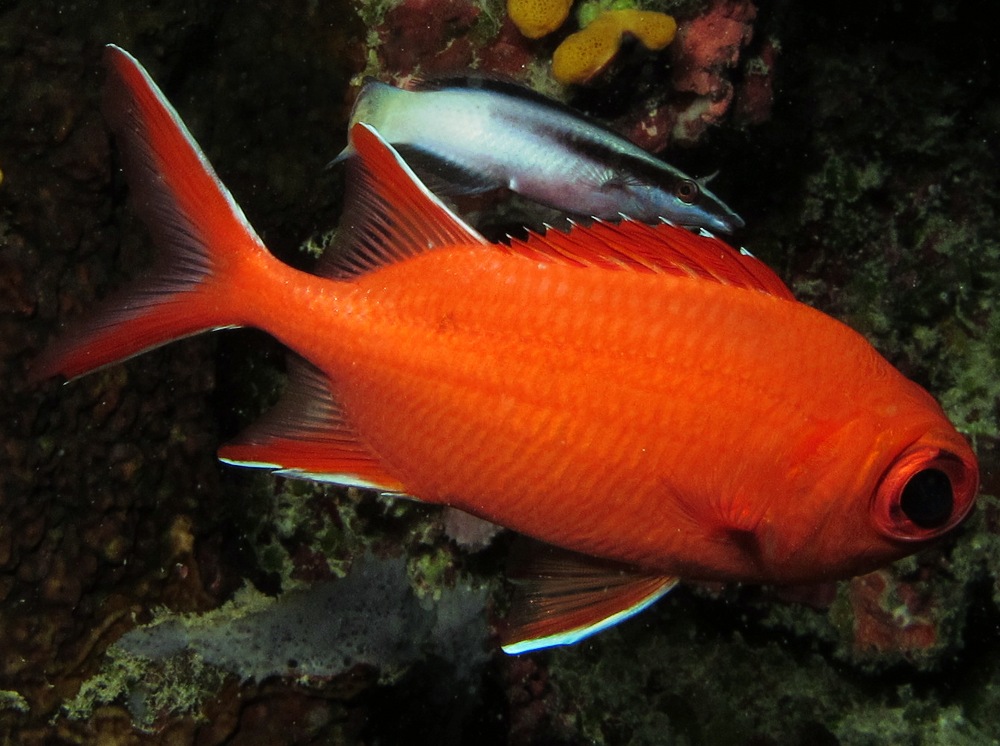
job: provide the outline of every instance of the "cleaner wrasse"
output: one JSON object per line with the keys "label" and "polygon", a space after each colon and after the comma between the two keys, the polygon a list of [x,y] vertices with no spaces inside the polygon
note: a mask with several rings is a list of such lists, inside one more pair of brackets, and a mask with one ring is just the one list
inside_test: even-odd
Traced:
{"label": "cleaner wrasse", "polygon": [[[744,226],[743,220],[706,187],[707,179],[694,179],[587,116],[521,85],[489,78],[466,77],[421,82],[416,90],[405,90],[370,79],[365,82],[352,111],[350,127],[360,122],[373,126],[437,194],[472,194],[504,188],[568,214],[614,220],[623,216],[650,224],[665,219],[679,225],[729,233]],[[350,144],[333,163],[347,159],[355,149]]]}

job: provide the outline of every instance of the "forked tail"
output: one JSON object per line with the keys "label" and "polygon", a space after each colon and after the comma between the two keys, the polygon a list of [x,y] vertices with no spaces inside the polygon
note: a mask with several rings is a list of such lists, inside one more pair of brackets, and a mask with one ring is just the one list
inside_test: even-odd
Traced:
{"label": "forked tail", "polygon": [[104,57],[109,71],[104,93],[104,111],[110,127],[116,137],[134,205],[147,226],[158,249],[158,260],[148,276],[108,299],[94,314],[62,335],[34,363],[31,374],[37,379],[59,374],[72,378],[177,339],[210,329],[245,324],[246,293],[241,284],[251,271],[274,261],[176,113],[141,65],[123,49],[109,44]]}

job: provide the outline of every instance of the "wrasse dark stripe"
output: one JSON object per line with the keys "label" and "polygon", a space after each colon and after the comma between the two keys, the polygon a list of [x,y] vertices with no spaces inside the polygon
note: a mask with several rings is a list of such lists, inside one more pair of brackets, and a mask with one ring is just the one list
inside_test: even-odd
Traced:
{"label": "wrasse dark stripe", "polygon": [[[742,226],[744,221],[704,186],[704,180],[693,179],[590,118],[566,106],[513,83],[484,78],[465,78],[425,83],[418,90],[408,91],[370,80],[358,95],[350,125],[362,122],[372,126],[399,151],[420,154],[410,165],[438,193],[461,194],[504,188],[568,214],[616,220],[623,215],[642,222],[657,223],[663,218],[677,225],[728,233]],[[349,146],[336,160],[343,160],[353,152]]]}

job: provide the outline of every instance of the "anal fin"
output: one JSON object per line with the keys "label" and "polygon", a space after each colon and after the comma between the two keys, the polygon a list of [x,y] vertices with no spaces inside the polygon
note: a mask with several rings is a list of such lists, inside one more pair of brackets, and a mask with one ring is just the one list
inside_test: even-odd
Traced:
{"label": "anal fin", "polygon": [[627,564],[605,560],[531,542],[531,546],[520,552],[521,557],[507,572],[515,590],[501,642],[503,650],[509,654],[517,654],[549,647],[572,644],[624,620],[645,609],[672,589],[678,582],[677,578],[648,572]]}
{"label": "anal fin", "polygon": [[404,493],[405,489],[399,481],[387,474],[346,421],[333,395],[328,378],[322,371],[300,358],[289,357],[289,385],[278,403],[235,439],[220,448],[219,456],[224,462],[236,465],[271,469],[287,476],[380,490],[385,492]]}

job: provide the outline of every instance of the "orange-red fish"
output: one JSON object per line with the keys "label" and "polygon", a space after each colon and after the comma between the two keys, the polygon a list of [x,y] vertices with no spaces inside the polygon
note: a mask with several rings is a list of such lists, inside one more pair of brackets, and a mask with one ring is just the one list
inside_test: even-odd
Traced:
{"label": "orange-red fish", "polygon": [[954,528],[972,508],[978,484],[977,458],[929,394],[901,375],[851,328],[799,302],[764,264],[712,237],[668,226],[604,223],[497,246],[488,243],[431,195],[373,129],[358,123],[339,252],[313,275],[294,270],[271,257],[169,104],[132,56],[110,46],[106,110],[120,147],[136,203],[163,255],[152,280],[115,298],[77,333],[63,337],[38,362],[37,374],[73,377],[185,335],[219,327],[252,326],[268,331],[301,356],[285,399],[268,417],[220,453],[228,461],[411,496],[456,507],[568,551],[540,554],[527,571],[504,647],[513,652],[573,641],[643,608],[682,578],[795,584],[851,576],[907,555]]}

